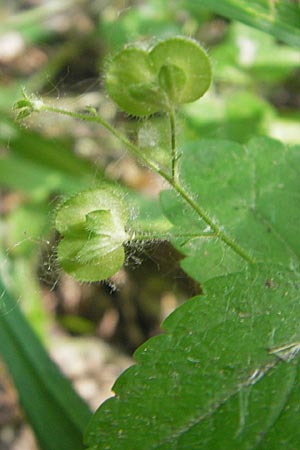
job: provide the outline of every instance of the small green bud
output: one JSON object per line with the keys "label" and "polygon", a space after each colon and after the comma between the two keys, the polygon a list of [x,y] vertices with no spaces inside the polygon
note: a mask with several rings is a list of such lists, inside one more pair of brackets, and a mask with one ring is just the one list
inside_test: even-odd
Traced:
{"label": "small green bud", "polygon": [[23,98],[19,100],[14,104],[13,109],[18,111],[17,118],[17,120],[21,120],[31,115],[33,111],[34,112],[37,112],[41,110],[43,106],[43,102],[39,99],[33,95],[28,96],[24,88],[22,91],[22,96]]}
{"label": "small green bud", "polygon": [[13,109],[18,111],[17,118],[17,120],[21,120],[31,115],[33,111],[33,107],[31,101],[26,99],[21,99],[15,103]]}

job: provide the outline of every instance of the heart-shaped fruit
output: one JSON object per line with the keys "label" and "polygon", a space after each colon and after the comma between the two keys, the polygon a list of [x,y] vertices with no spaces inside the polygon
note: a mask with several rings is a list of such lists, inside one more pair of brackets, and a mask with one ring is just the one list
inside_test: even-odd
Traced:
{"label": "heart-shaped fruit", "polygon": [[84,191],[67,200],[59,209],[56,218],[56,229],[64,236],[58,247],[58,260],[63,269],[80,281],[96,281],[105,279],[111,276],[120,269],[124,261],[124,253],[123,244],[128,238],[124,228],[127,221],[127,212],[124,200],[109,189],[102,188],[94,190]]}
{"label": "heart-shaped fruit", "polygon": [[106,76],[106,87],[109,94],[121,109],[132,115],[144,117],[161,111],[170,111],[180,104],[192,102],[201,97],[207,90],[211,81],[211,66],[207,54],[197,42],[186,37],[173,37],[160,42],[148,51],[133,47],[128,47],[119,52],[107,65]]}

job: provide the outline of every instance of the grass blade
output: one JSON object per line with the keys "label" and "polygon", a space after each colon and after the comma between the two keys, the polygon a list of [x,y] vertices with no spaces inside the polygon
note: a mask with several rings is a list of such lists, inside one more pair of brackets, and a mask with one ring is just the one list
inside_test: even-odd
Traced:
{"label": "grass blade", "polygon": [[1,300],[0,321],[0,353],[8,368],[19,394],[20,402],[33,429],[42,450],[79,450],[83,448],[82,437],[83,432],[90,418],[91,414],[86,404],[75,392],[70,383],[60,372],[56,365],[52,362],[22,313],[17,303],[6,290],[0,279],[0,296]]}

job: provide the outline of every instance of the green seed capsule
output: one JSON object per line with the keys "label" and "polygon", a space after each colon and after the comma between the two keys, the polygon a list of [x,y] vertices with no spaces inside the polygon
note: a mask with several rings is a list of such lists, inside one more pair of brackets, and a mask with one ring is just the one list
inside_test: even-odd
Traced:
{"label": "green seed capsule", "polygon": [[106,74],[106,87],[109,94],[122,110],[130,114],[141,117],[150,115],[156,112],[169,111],[181,104],[194,101],[201,97],[208,89],[211,81],[211,68],[209,59],[206,53],[196,41],[185,37],[173,37],[160,42],[148,51],[143,50],[133,47],[126,48],[117,54],[108,64]]}
{"label": "green seed capsule", "polygon": [[59,208],[56,219],[56,228],[63,237],[57,248],[58,260],[64,270],[80,281],[96,281],[105,279],[111,276],[120,269],[124,261],[124,253],[123,244],[128,238],[124,228],[127,221],[127,211],[123,199],[107,188],[81,192],[68,200]]}

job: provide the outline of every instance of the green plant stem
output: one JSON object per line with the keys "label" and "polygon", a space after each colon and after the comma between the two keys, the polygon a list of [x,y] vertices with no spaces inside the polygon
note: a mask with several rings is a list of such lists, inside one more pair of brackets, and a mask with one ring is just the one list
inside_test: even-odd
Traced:
{"label": "green plant stem", "polygon": [[205,238],[203,239],[211,238],[215,238],[217,234],[208,232],[206,233],[181,233],[177,234],[170,232],[167,231],[163,232],[142,231],[138,230],[139,231],[132,230],[130,234],[130,240],[145,240],[160,239],[181,238],[187,238],[188,240],[196,238]]}
{"label": "green plant stem", "polygon": [[198,205],[192,198],[184,189],[184,188],[177,183],[172,183],[172,187],[177,191],[194,210],[210,227],[215,233],[216,237],[218,237],[234,251],[250,264],[254,264],[255,260],[241,247],[225,232],[221,228],[216,222],[214,222],[201,206]]}
{"label": "green plant stem", "polygon": [[178,182],[178,158],[176,144],[176,129],[175,114],[174,109],[171,109],[169,113],[170,122],[171,140],[171,172],[172,178],[174,182]]}
{"label": "green plant stem", "polygon": [[44,104],[39,107],[39,111],[51,112],[61,114],[77,119],[94,123],[100,124],[105,128],[122,143],[136,156],[151,169],[160,175],[168,181],[172,178],[153,161],[148,158],[141,152],[139,148],[126,138],[123,134],[118,131],[112,126],[97,114],[89,113],[78,113],[74,112],[51,106],[51,105]]}
{"label": "green plant stem", "polygon": [[90,113],[86,114],[74,112],[43,104],[39,106],[38,111],[47,111],[65,115],[77,119],[101,124],[105,128],[130,150],[136,156],[151,169],[163,177],[174,189],[192,208],[205,223],[209,225],[214,234],[219,238],[236,253],[246,261],[251,264],[255,263],[255,260],[241,247],[215,222],[210,217],[192,198],[174,178],[162,169],[154,162],[141,152],[137,146],[131,142],[121,133],[114,128],[96,113]]}

